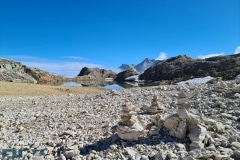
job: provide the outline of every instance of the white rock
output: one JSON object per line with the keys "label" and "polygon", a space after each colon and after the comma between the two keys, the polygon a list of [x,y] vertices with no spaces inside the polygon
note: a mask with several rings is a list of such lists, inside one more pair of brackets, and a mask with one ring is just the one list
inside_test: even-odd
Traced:
{"label": "white rock", "polygon": [[190,106],[182,105],[178,105],[178,110],[177,110],[179,118],[186,119],[189,115],[188,107]]}
{"label": "white rock", "polygon": [[68,150],[70,151],[65,151],[64,154],[67,159],[70,159],[74,157],[75,155],[75,151],[73,150]]}
{"label": "white rock", "polygon": [[232,147],[233,147],[237,149],[240,149],[240,142],[233,142],[231,143]]}
{"label": "white rock", "polygon": [[197,146],[194,144],[198,144],[199,146],[199,148],[203,148],[204,147],[204,143],[202,142],[206,139],[207,135],[207,131],[206,128],[200,125],[197,125],[194,129],[190,130],[190,134],[189,132],[188,136],[192,142],[193,143],[192,146],[195,147]]}
{"label": "white rock", "polygon": [[224,133],[225,131],[225,126],[221,123],[217,122],[216,124],[215,122],[215,128],[218,133]]}
{"label": "white rock", "polygon": [[120,138],[126,140],[131,141],[138,140],[139,137],[143,134],[144,130],[143,126],[141,124],[137,123],[136,123],[132,126],[123,126],[119,125],[117,129],[117,133]]}
{"label": "white rock", "polygon": [[132,149],[128,147],[124,149],[127,151],[125,152],[127,152],[131,159],[136,159],[137,152]]}
{"label": "white rock", "polygon": [[182,139],[186,137],[186,131],[187,129],[186,120],[180,120],[177,126],[171,129],[169,132],[170,135],[177,138]]}
{"label": "white rock", "polygon": [[180,143],[177,143],[176,145],[176,149],[179,151],[185,151],[186,149],[185,145]]}

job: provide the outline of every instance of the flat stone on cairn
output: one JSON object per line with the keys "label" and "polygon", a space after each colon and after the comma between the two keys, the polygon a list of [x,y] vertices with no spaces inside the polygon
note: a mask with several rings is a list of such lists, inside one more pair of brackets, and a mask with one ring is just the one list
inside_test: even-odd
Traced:
{"label": "flat stone on cairn", "polygon": [[132,103],[127,100],[126,100],[124,105],[122,106],[122,110],[121,121],[118,123],[117,132],[118,135],[121,139],[131,141],[136,140],[144,133],[144,129],[143,127],[138,120],[135,110],[135,106],[131,104]]}

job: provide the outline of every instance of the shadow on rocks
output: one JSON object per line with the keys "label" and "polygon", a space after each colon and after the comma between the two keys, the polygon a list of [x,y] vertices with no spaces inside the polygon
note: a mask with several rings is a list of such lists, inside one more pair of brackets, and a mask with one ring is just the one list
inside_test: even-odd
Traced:
{"label": "shadow on rocks", "polygon": [[139,144],[142,145],[148,145],[152,146],[161,144],[163,145],[169,143],[176,143],[189,144],[185,146],[189,146],[190,142],[191,141],[187,138],[181,140],[176,138],[171,137],[167,131],[168,130],[162,129],[161,128],[158,135],[151,136],[149,135],[143,138],[139,138],[139,140],[135,141],[128,141],[120,139],[117,134],[113,134],[113,135],[105,139],[97,141],[98,142],[88,145],[84,146],[80,151],[80,154],[85,156],[86,155],[90,154],[93,151],[99,152],[108,150],[109,149],[115,149],[111,146],[115,145],[116,147],[114,148],[122,149],[128,147],[132,147]]}

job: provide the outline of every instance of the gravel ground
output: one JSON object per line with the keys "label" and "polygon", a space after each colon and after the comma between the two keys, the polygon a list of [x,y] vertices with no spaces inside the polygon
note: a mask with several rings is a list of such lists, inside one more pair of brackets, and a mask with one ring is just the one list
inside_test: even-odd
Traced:
{"label": "gravel ground", "polygon": [[[92,94],[82,95],[38,96],[31,97],[9,96],[0,97],[0,159],[10,159],[15,156],[15,159],[58,159],[60,160],[69,159],[137,159],[141,160],[158,159],[240,159],[240,86],[233,81],[223,81],[206,84],[184,84],[137,88],[126,89],[119,91],[106,91]],[[220,123],[225,128],[221,131],[215,130],[210,126],[206,126],[214,142],[197,151],[191,151],[189,148],[190,142],[189,138],[179,139],[170,136],[168,132],[165,128],[159,128],[155,134],[149,132],[153,126],[152,120],[156,115],[143,114],[140,108],[146,105],[150,106],[153,95],[158,95],[160,104],[166,108],[166,112],[164,116],[176,113],[177,109],[176,98],[180,91],[184,92],[187,96],[188,101],[191,105],[190,112],[199,116],[199,119],[207,118],[212,119]],[[135,105],[138,111],[138,117],[142,123],[148,127],[146,129],[147,135],[136,141],[129,142],[121,139],[117,136],[116,131],[117,124],[120,120],[121,108],[124,102],[126,98]],[[6,153],[6,149],[11,150]]]}

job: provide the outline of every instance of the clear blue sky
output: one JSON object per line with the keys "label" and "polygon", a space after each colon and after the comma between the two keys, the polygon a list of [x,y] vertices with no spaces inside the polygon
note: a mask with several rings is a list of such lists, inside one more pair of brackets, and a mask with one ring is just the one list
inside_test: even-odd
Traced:
{"label": "clear blue sky", "polygon": [[211,54],[233,54],[238,46],[240,46],[240,0],[67,0],[2,0],[0,3],[0,57],[13,59],[28,65],[38,67],[53,73],[71,76],[76,75],[83,66],[108,68],[109,69],[115,69],[123,63],[137,64],[146,57],[156,59],[162,51],[168,57],[185,54],[194,58],[201,57]]}

